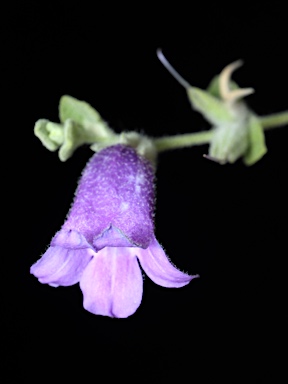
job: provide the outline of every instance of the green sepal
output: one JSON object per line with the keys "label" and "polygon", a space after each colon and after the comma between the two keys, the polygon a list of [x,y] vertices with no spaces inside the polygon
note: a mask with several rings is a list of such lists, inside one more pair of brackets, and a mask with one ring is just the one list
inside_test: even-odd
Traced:
{"label": "green sepal", "polygon": [[70,157],[71,157],[74,151],[80,146],[86,143],[85,131],[84,131],[83,127],[72,120],[68,119],[69,120],[66,120],[64,124],[63,135],[63,143],[59,151],[59,157],[61,161],[65,161]]}
{"label": "green sepal", "polygon": [[92,107],[88,103],[79,100],[73,97],[67,95],[63,95],[60,99],[59,106],[59,117],[61,122],[64,123],[66,120],[71,119],[81,125],[85,125],[85,122],[88,121],[91,123],[96,123],[100,121],[101,117],[99,113]]}
{"label": "green sepal", "polygon": [[233,122],[234,117],[231,111],[227,105],[219,99],[213,96],[208,92],[196,87],[188,87],[187,92],[188,96],[193,108],[202,114],[211,124],[220,126],[219,125]]}
{"label": "green sepal", "polygon": [[114,142],[116,134],[110,129],[106,123],[101,117],[98,112],[87,103],[83,101],[80,101],[70,96],[65,95],[61,97],[59,105],[59,116],[62,124],[54,123],[44,119],[38,120],[35,125],[34,130],[35,135],[39,138],[43,145],[50,151],[54,151],[60,148],[59,153],[59,157],[61,161],[65,161],[72,155],[76,148],[84,144],[104,143],[108,146],[110,142]]}
{"label": "green sepal", "polygon": [[113,133],[113,132],[104,121],[101,117],[99,113],[89,104],[83,101],[77,100],[76,98],[66,95],[61,97],[59,105],[59,117],[61,122],[65,123],[66,120],[70,119],[87,130],[89,130],[95,135],[102,137],[107,137]]}
{"label": "green sepal", "polygon": [[54,123],[49,121],[47,124],[46,128],[49,133],[49,138],[55,143],[59,146],[62,145],[64,138],[64,128],[62,124]]}
{"label": "green sepal", "polygon": [[214,129],[214,133],[211,140],[209,150],[209,156],[214,160],[222,164],[229,163],[233,163],[241,157],[247,150],[249,143],[248,138],[247,125],[243,122],[236,122],[233,124],[224,124],[215,128]]}
{"label": "green sepal", "polygon": [[262,158],[266,154],[267,148],[265,142],[265,137],[262,126],[257,115],[251,114],[248,124],[248,137],[249,143],[248,148],[246,152],[243,157],[243,162],[248,166],[252,165]]}
{"label": "green sepal", "polygon": [[48,120],[44,119],[39,119],[35,124],[34,128],[34,132],[35,136],[39,138],[41,142],[48,150],[53,151],[57,150],[60,146],[62,144],[63,138],[63,127],[61,124],[53,123]]}

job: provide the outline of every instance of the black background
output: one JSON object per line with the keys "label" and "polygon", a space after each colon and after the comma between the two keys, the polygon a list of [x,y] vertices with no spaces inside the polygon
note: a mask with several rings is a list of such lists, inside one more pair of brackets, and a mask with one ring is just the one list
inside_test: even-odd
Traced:
{"label": "black background", "polygon": [[[249,105],[259,116],[287,109],[288,67],[287,43],[288,28],[287,15],[282,7],[270,2],[245,7],[236,2],[227,6],[190,3],[185,7],[175,4],[159,9],[155,6],[102,4],[68,3],[64,5],[36,2],[18,3],[10,11],[3,12],[2,35],[4,102],[4,131],[9,137],[2,148],[8,198],[3,201],[3,210],[7,204],[9,212],[4,231],[10,245],[2,254],[3,262],[8,259],[11,264],[1,272],[6,283],[3,295],[5,305],[3,330],[5,351],[4,367],[11,381],[37,376],[36,367],[42,375],[56,380],[76,372],[84,361],[84,371],[97,381],[99,372],[106,372],[108,378],[139,378],[131,372],[135,367],[138,375],[151,379],[168,378],[174,371],[192,378],[197,374],[204,376],[213,370],[211,363],[215,360],[222,375],[232,366],[233,375],[244,372],[249,365],[255,366],[259,354],[269,359],[278,354],[285,335],[283,326],[287,321],[287,281],[285,263],[287,256],[287,127],[267,132],[266,137],[268,152],[260,162],[248,168],[239,161],[232,165],[221,166],[202,158],[209,148],[203,146],[167,152],[160,155],[157,172],[156,236],[175,265],[191,274],[199,273],[201,277],[182,289],[167,289],[157,286],[146,277],[142,303],[136,313],[128,319],[113,319],[93,315],[83,310],[80,286],[54,288],[41,284],[29,272],[30,267],[46,249],[52,237],[62,224],[69,209],[80,174],[92,152],[88,147],[79,148],[67,162],[61,164],[57,154],[47,151],[33,134],[34,123],[41,117],[58,122],[58,103],[61,96],[67,94],[91,103],[115,131],[137,130],[153,136],[191,132],[210,128],[205,119],[191,108],[184,89],[171,77],[156,57],[156,49],[161,47],[166,57],[190,84],[204,89],[214,75],[233,60],[244,59],[244,65],[232,76],[241,87],[255,87],[256,93],[246,98]],[[265,371],[271,365],[263,363],[262,357],[259,370]]]}

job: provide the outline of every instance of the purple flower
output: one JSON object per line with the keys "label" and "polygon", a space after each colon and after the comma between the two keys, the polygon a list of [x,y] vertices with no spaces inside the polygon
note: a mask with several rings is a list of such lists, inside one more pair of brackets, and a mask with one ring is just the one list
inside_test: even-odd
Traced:
{"label": "purple flower", "polygon": [[138,261],[145,272],[156,284],[166,287],[181,287],[189,283],[194,277],[180,271],[172,265],[154,235],[153,217],[154,207],[154,170],[149,161],[138,155],[133,148],[119,144],[102,150],[91,158],[84,170],[76,192],[74,201],[67,218],[60,231],[54,236],[48,249],[41,258],[31,268],[31,273],[36,276],[41,283],[46,283],[52,286],[68,286],[79,282],[84,298],[84,308],[95,314],[124,318],[133,314],[141,303],[143,286],[142,275]]}

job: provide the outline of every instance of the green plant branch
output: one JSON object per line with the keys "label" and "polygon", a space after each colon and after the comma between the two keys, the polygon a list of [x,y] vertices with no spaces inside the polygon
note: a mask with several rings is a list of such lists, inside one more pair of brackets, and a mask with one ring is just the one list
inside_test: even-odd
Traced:
{"label": "green plant branch", "polygon": [[189,147],[195,145],[201,145],[209,143],[213,135],[213,129],[208,131],[199,132],[188,134],[183,134],[171,136],[167,136],[156,138],[154,139],[154,143],[158,152],[161,152],[166,150],[178,148]]}
{"label": "green plant branch", "polygon": [[[187,147],[198,145],[209,144],[212,138],[213,134],[213,129],[207,131],[197,132],[189,134],[182,134],[171,136],[167,136],[156,138],[154,139],[154,143],[158,152],[160,152],[172,149]],[[266,116],[258,117],[261,125],[264,130],[275,128],[288,124],[288,111],[282,112]]]}
{"label": "green plant branch", "polygon": [[261,125],[265,130],[268,129],[276,128],[288,124],[288,111],[283,111],[285,112],[282,112],[266,116],[259,117],[259,118]]}

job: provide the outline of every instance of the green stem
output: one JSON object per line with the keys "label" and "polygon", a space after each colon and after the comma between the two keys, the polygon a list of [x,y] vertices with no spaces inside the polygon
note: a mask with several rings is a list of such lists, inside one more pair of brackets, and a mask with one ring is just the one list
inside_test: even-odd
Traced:
{"label": "green stem", "polygon": [[288,124],[288,111],[284,111],[279,113],[266,116],[259,117],[260,121],[261,124],[264,129],[268,129],[275,128]]}
{"label": "green stem", "polygon": [[160,152],[171,149],[187,147],[197,145],[209,144],[213,134],[213,130],[209,130],[211,131],[206,131],[193,133],[189,134],[183,134],[171,136],[167,136],[154,139],[154,143],[158,152]]}
{"label": "green stem", "polygon": [[[179,148],[188,147],[196,145],[201,145],[210,143],[211,139],[213,135],[213,128],[212,130],[199,132],[188,134],[183,134],[171,136],[167,136],[156,138],[154,139],[154,143],[158,152],[161,152],[167,150]],[[288,111],[282,112],[266,116],[259,117],[261,125],[265,130],[282,126],[288,124]]]}

